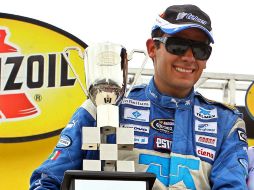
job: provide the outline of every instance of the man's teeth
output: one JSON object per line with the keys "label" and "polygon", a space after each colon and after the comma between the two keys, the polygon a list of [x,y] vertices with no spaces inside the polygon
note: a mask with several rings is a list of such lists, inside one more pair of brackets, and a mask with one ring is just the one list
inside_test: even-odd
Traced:
{"label": "man's teeth", "polygon": [[177,67],[176,68],[177,71],[187,73],[191,73],[193,71],[191,70],[185,69]]}

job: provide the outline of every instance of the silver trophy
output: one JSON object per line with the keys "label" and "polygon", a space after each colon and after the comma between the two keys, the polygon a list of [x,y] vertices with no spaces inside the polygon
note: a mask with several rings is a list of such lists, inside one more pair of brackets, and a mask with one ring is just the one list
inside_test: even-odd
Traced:
{"label": "silver trophy", "polygon": [[[102,171],[117,171],[134,172],[134,161],[124,161],[118,160],[118,150],[132,150],[134,145],[134,133],[133,128],[119,128],[119,111],[118,104],[125,93],[127,76],[127,53],[125,48],[118,44],[114,44],[109,42],[105,42],[90,46],[86,48],[84,58],[86,77],[86,87],[88,92],[88,96],[96,107],[97,111],[97,126],[95,127],[83,126],[83,135],[82,150],[99,150],[100,160],[83,160],[83,170]],[[108,144],[105,137],[110,134],[116,134],[116,144]]]}
{"label": "silver trophy", "polygon": [[88,47],[85,51],[85,60],[86,84],[88,91],[89,97],[96,106],[103,104],[107,104],[108,103],[113,105],[117,105],[123,96],[126,88],[127,70],[128,66],[127,65],[127,55],[126,50],[122,45],[115,44],[108,42],[101,43]]}
{"label": "silver trophy", "polygon": [[[83,126],[82,131],[82,150],[95,150],[99,151],[99,160],[83,160],[83,171],[69,171],[65,172],[64,182],[61,189],[65,190],[84,189],[88,187],[87,182],[93,182],[93,189],[102,189],[110,183],[110,189],[119,189],[119,183],[113,184],[114,181],[124,184],[129,185],[134,182],[140,182],[137,189],[151,189],[152,185],[156,178],[154,174],[141,172],[137,173],[135,172],[134,161],[117,159],[119,150],[132,151],[134,146],[134,129],[132,128],[119,127],[119,110],[118,105],[123,96],[127,96],[139,77],[143,69],[148,57],[145,51],[139,50],[132,50],[128,56],[125,48],[118,44],[114,44],[109,42],[105,42],[90,46],[85,50],[84,55],[77,47],[70,47],[66,50],[79,50],[79,55],[84,59],[86,76],[86,88],[84,88],[77,74],[69,61],[68,62],[74,74],[75,74],[82,89],[89,98],[86,102],[90,109],[96,109],[96,116],[97,126]],[[132,55],[137,52],[138,53],[144,53],[146,56],[140,69],[135,75],[132,83],[129,87],[128,93],[126,92],[127,70],[127,62],[132,59]],[[106,138],[110,134],[116,134],[116,144],[108,144]],[[98,179],[103,183],[94,188],[94,184],[99,184]],[[64,55],[68,61],[67,54]]]}

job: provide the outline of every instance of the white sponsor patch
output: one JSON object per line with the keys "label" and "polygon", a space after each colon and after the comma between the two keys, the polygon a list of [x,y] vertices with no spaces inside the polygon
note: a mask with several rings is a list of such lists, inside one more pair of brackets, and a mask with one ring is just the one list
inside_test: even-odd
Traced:
{"label": "white sponsor patch", "polygon": [[70,146],[72,142],[71,138],[69,136],[65,135],[61,135],[60,139],[59,140],[57,145],[55,146],[58,148],[66,148]]}
{"label": "white sponsor patch", "polygon": [[197,120],[195,120],[195,131],[202,132],[217,134],[217,122],[201,122]]}
{"label": "white sponsor patch", "polygon": [[246,133],[240,130],[238,130],[238,132],[239,140],[240,140],[247,143],[247,137]]}
{"label": "white sponsor patch", "polygon": [[208,145],[212,145],[212,146],[216,147],[217,142],[217,138],[216,137],[212,137],[203,135],[198,135],[194,136],[196,137],[196,142]]}
{"label": "white sponsor patch", "polygon": [[194,113],[196,117],[204,120],[214,119],[217,118],[217,110],[216,108],[211,110],[204,109],[203,107],[198,106],[194,106]]}
{"label": "white sponsor patch", "polygon": [[122,104],[126,104],[131,105],[142,107],[150,107],[150,101],[143,101],[135,100],[126,98],[122,100]]}
{"label": "white sponsor patch", "polygon": [[144,126],[132,124],[125,124],[123,125],[122,123],[121,127],[128,128],[133,128],[134,130],[134,131],[138,132],[149,133],[150,127],[148,126]]}
{"label": "white sponsor patch", "polygon": [[128,119],[136,121],[147,122],[149,122],[149,118],[150,112],[149,110],[142,110],[130,108],[125,108],[124,111],[124,119]]}
{"label": "white sponsor patch", "polygon": [[134,136],[134,143],[139,144],[148,144],[148,137],[140,136]]}
{"label": "white sponsor patch", "polygon": [[198,156],[210,159],[210,160],[214,160],[215,156],[215,151],[210,149],[198,146],[196,146],[196,152]]}
{"label": "white sponsor patch", "polygon": [[172,142],[172,140],[168,138],[159,137],[155,137],[154,142],[154,149],[160,149],[171,150]]}

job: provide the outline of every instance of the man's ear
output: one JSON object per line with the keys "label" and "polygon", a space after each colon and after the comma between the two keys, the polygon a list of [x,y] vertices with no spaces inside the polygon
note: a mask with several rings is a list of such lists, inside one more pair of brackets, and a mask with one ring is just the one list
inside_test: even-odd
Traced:
{"label": "man's ear", "polygon": [[206,69],[206,65],[207,61],[205,61],[203,69]]}
{"label": "man's ear", "polygon": [[154,59],[155,55],[155,47],[156,49],[155,44],[153,40],[153,38],[152,40],[151,38],[147,40],[146,43],[147,50],[148,54],[151,59]]}

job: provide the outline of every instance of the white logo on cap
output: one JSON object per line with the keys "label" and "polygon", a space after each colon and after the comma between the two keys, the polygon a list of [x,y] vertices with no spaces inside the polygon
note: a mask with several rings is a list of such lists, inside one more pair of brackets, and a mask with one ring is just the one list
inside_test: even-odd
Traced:
{"label": "white logo on cap", "polygon": [[187,14],[188,13],[183,12],[182,13],[178,13],[176,20],[180,20],[184,18]]}
{"label": "white logo on cap", "polygon": [[196,21],[204,25],[208,24],[207,23],[207,21],[203,20],[197,16],[194,15],[190,13],[180,12],[182,13],[178,13],[176,20],[180,20],[186,18],[186,19]]}

